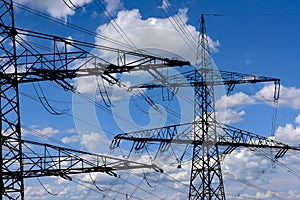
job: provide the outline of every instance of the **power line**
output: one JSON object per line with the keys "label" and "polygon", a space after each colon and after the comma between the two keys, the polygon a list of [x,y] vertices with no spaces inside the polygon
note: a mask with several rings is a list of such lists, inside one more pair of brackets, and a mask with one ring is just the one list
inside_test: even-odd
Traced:
{"label": "power line", "polygon": [[[82,181],[78,179],[76,181],[76,177],[75,179],[73,176],[71,181],[77,184],[82,186],[82,187],[86,188],[91,191],[101,194],[103,198],[113,199],[114,200],[118,200],[114,198],[109,195],[105,194],[101,191],[94,187],[87,186],[86,183],[87,182],[82,182]],[[93,186],[95,186],[91,183],[88,183]]]}
{"label": "power line", "polygon": [[58,194],[57,193],[53,193],[48,190],[40,180],[37,176],[36,178],[45,191],[49,194],[53,196],[57,196]]}
{"label": "power line", "polygon": [[66,0],[63,0],[64,4],[70,9],[73,10],[77,10],[81,8],[83,7],[76,6],[71,0],[68,0],[69,3],[68,4]]}
{"label": "power line", "polygon": [[133,50],[139,50],[136,46],[124,31],[118,24],[115,19],[114,19],[110,13],[105,7],[104,2],[103,4],[102,0],[95,0],[94,2],[97,7],[98,8],[104,12],[105,12],[104,16],[105,16],[108,22],[110,22],[113,27],[120,35],[126,44]]}
{"label": "power line", "polygon": [[[153,52],[145,51],[147,50],[138,49],[135,45],[122,29],[116,22],[112,15],[106,11],[105,7],[102,2],[101,0],[98,0],[102,5],[107,13],[107,15],[105,15],[105,16],[109,21],[108,14],[110,17],[112,25],[116,30],[124,39],[125,43],[119,41],[119,40],[108,37],[82,27],[71,23],[69,22],[66,23],[65,21],[51,16],[24,5],[17,2],[14,2],[15,6],[20,8],[21,9],[38,16],[54,22],[64,26],[64,27],[68,27],[74,30],[76,30],[99,39],[110,42],[111,43],[123,48],[130,49],[137,52],[142,53],[140,54],[145,53],[149,55],[158,56],[158,55]],[[94,1],[98,8],[102,10],[98,2]]]}
{"label": "power line", "polygon": [[294,12],[292,13],[249,13],[245,14],[239,13],[226,13],[222,15],[225,17],[241,17],[246,16],[244,17],[251,16],[258,16],[262,17],[275,16],[300,16],[300,13],[298,12]]}
{"label": "power line", "polygon": [[237,181],[251,187],[258,189],[259,191],[266,192],[264,193],[270,192],[274,195],[273,198],[280,199],[284,200],[286,198],[280,197],[276,194],[277,193],[269,189],[265,189],[259,186],[249,182],[249,181],[239,178],[236,176],[228,172],[224,171],[223,174],[227,176],[228,178],[232,180]]}
{"label": "power line", "polygon": [[117,177],[120,179],[124,181],[128,184],[133,186],[147,193],[147,194],[151,194],[150,195],[157,198],[158,199],[163,200],[161,197],[152,193],[151,193],[148,191],[144,189],[139,186],[132,183],[127,180],[124,179],[120,177]]}
{"label": "power line", "polygon": [[[195,54],[196,54],[195,48],[196,46],[196,41],[193,40],[194,36],[191,33],[188,28],[179,15],[174,12],[174,9],[169,9],[169,6],[164,7],[166,8],[162,8],[162,10],[166,16],[169,21],[176,31],[180,36],[186,43]],[[159,0],[156,0],[157,4],[160,5],[160,4]],[[171,7],[173,6],[171,5],[170,5]],[[163,0],[162,1],[163,3]]]}
{"label": "power line", "polygon": [[112,39],[106,36],[99,34],[87,29],[71,23],[70,22],[66,23],[62,20],[51,16],[36,10],[24,5],[17,2],[14,2],[14,5],[19,8],[33,14],[46,19],[52,21],[61,25],[66,26],[74,30],[76,30],[86,34],[97,38],[102,39],[109,42],[113,44],[116,44],[121,47],[129,48],[131,47],[127,45],[129,44],[125,44],[117,40]]}

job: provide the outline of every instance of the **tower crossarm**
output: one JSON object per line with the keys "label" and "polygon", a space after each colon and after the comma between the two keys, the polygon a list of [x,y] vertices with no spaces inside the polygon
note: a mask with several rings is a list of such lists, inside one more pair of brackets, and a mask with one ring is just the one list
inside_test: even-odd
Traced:
{"label": "tower crossarm", "polygon": [[[142,53],[118,49],[105,46],[97,45],[85,42],[27,30],[21,29],[13,29],[0,24],[0,26],[7,31],[7,37],[13,34],[16,39],[17,47],[16,58],[9,52],[0,56],[1,64],[3,69],[9,69],[14,59],[19,67],[17,72],[11,72],[11,70],[4,70],[0,72],[0,84],[11,84],[17,75],[18,83],[21,83],[54,80],[67,89],[71,88],[70,84],[66,83],[64,79],[72,79],[77,77],[97,75],[102,77],[110,83],[114,84],[118,82],[111,74],[122,73],[141,70],[145,71],[151,69],[169,67],[179,67],[191,64],[187,61],[154,56],[146,53]],[[101,57],[91,51],[95,49],[102,53],[109,54],[109,58]],[[2,50],[6,52],[6,46],[1,46]],[[109,61],[114,59],[114,62]]]}
{"label": "tower crossarm", "polygon": [[[15,56],[6,50],[5,42],[5,37],[0,41],[4,44],[0,48],[6,54],[0,55],[1,65],[3,69],[0,73],[0,84],[11,84],[17,75],[18,83],[44,81],[51,80],[59,83],[67,89],[71,88],[70,84],[66,83],[64,79],[71,79],[77,77],[96,75],[100,76],[110,83],[118,82],[109,74],[123,73],[131,71],[146,70],[158,68],[173,67],[179,67],[191,64],[187,61],[166,58],[152,55],[145,52],[138,52],[119,49],[76,40],[18,28],[13,28],[0,23],[0,27],[3,31],[3,35],[6,33],[7,38],[14,36],[17,48]],[[14,60],[18,66],[18,70],[16,73],[9,70]],[[97,56],[100,54],[107,54],[110,56]],[[92,52],[96,50],[101,53],[97,54]]]}
{"label": "tower crossarm", "polygon": [[[0,84],[11,84],[15,76],[17,75],[18,83],[38,82],[43,81],[51,81],[60,80],[71,79],[89,76],[100,76],[105,79],[108,79],[110,83],[114,83],[108,77],[113,78],[109,74],[123,73],[133,71],[146,71],[150,69],[166,67],[167,66],[171,67],[182,66],[188,64],[188,62],[175,60],[171,60],[167,59],[167,61],[162,63],[156,64],[144,64],[139,65],[139,64],[131,66],[119,66],[112,64],[108,64],[92,63],[96,65],[91,67],[85,68],[81,68],[85,63],[78,67],[78,69],[50,69],[31,67],[30,71],[24,72],[18,72],[17,74],[13,73],[0,73]],[[89,57],[85,57],[88,61],[95,60],[98,58],[90,55]],[[146,62],[151,62],[151,58]],[[113,80],[117,82],[117,79]]]}
{"label": "tower crossarm", "polygon": [[292,146],[269,137],[266,137],[256,134],[240,129],[227,125],[221,124],[217,124],[218,134],[219,132],[219,138],[218,145],[224,146],[228,146],[227,150],[230,149],[230,151],[226,151],[225,154],[229,153],[235,149],[237,147],[269,148],[278,150],[277,154],[275,156],[276,159],[281,157],[285,155],[285,153],[289,150],[293,150],[300,151],[300,146]]}
{"label": "tower crossarm", "polygon": [[293,150],[300,151],[300,147],[292,146],[282,142],[269,138],[227,125],[219,123],[215,123],[218,136],[216,141],[204,141],[204,139],[198,138],[198,140],[193,140],[193,127],[195,122],[189,123],[173,125],[164,127],[145,130],[132,132],[128,133],[120,134],[114,137],[111,144],[112,149],[119,147],[122,141],[132,141],[132,150],[136,151],[140,151],[146,148],[150,145],[154,143],[159,143],[157,151],[164,151],[168,149],[169,145],[173,143],[178,144],[182,144],[201,145],[205,142],[209,142],[214,143],[219,146],[224,146],[228,148],[222,153],[225,154],[231,153],[231,152],[238,147],[261,148],[266,148],[278,150],[275,158],[277,159],[285,155],[288,150]]}
{"label": "tower crossarm", "polygon": [[[58,36],[34,31],[18,28],[14,28],[15,31],[9,30],[12,28],[4,26],[9,32],[14,32],[21,39],[17,39],[17,42],[25,49],[32,50],[32,56],[38,56],[40,52],[48,52],[40,55],[47,56],[49,55],[53,56],[56,52],[61,58],[70,59],[66,56],[71,56],[72,59],[72,54],[78,54],[80,53],[85,54],[90,57],[98,57],[102,61],[98,64],[105,67],[105,73],[120,73],[127,72],[133,70],[144,70],[148,69],[147,64],[155,64],[160,67],[172,67],[179,66],[190,65],[190,61],[181,60],[174,58],[171,59],[152,54],[146,51],[140,50],[139,49],[130,51],[130,50],[121,49],[87,42]],[[44,61],[45,63],[55,61],[55,59],[49,59]],[[48,42],[52,43],[52,48],[48,46],[41,46],[50,43]],[[22,39],[22,37],[26,37],[27,40]],[[108,60],[115,60],[114,63]],[[94,51],[99,50],[99,54]],[[109,56],[102,54],[108,54],[111,53]],[[41,43],[36,43],[36,40],[40,42]],[[27,39],[32,37],[32,40]],[[24,57],[25,55],[19,54]],[[101,56],[96,56],[100,54]],[[41,42],[38,40],[42,40]]]}
{"label": "tower crossarm", "polygon": [[193,142],[191,138],[193,127],[193,123],[185,123],[183,124],[179,124],[145,130],[126,133],[116,135],[112,140],[110,148],[113,149],[120,147],[121,142],[126,140],[133,142],[132,148],[131,149],[135,151],[143,150],[149,144],[154,142],[159,143],[158,151],[162,151],[166,150],[171,143],[179,143],[184,144],[188,143],[189,144]]}
{"label": "tower crossarm", "polygon": [[[130,89],[141,88],[146,88],[150,89],[167,87],[169,88],[184,87],[188,87],[195,86],[193,87],[227,85],[229,93],[233,89],[235,85],[240,84],[254,83],[265,82],[274,82],[276,87],[276,99],[279,95],[279,87],[280,79],[276,78],[269,77],[257,75],[234,72],[225,71],[208,68],[203,68],[201,69],[194,69],[171,76],[163,76],[160,72],[160,76],[155,76],[153,81],[142,84],[131,86]],[[208,73],[213,77],[208,80],[203,79],[202,74],[206,74]]]}
{"label": "tower crossarm", "polygon": [[[46,144],[28,140],[22,140],[23,152],[22,158],[23,160],[23,174],[19,174],[21,173],[19,169],[4,171],[2,175],[8,179],[16,179],[21,176],[25,178],[48,176],[58,176],[70,179],[69,175],[92,172],[99,172],[106,173],[109,175],[116,176],[116,171],[123,170],[143,169],[147,168],[162,172],[155,164],[144,164],[124,159],[87,152]],[[3,142],[12,142],[9,140],[16,140],[13,138],[5,138]],[[2,162],[7,163],[12,161],[6,157]]]}

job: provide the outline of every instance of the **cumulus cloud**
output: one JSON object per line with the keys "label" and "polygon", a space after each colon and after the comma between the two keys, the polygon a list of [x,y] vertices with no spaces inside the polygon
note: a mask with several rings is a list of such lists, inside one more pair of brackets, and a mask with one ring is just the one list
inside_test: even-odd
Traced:
{"label": "cumulus cloud", "polygon": [[121,0],[104,0],[104,1],[106,5],[106,11],[111,15],[115,15],[117,11],[123,8],[123,2],[122,4]]}
{"label": "cumulus cloud", "polygon": [[[256,104],[260,104],[264,103],[270,105],[274,105],[273,100],[274,102],[274,84],[266,84],[264,87],[254,94],[255,95],[250,96],[242,92],[238,92],[232,95],[228,96],[225,95],[220,98],[216,103],[216,107],[217,109],[221,109],[225,107],[229,108],[233,108],[246,106]],[[300,99],[300,88],[292,87],[288,87],[281,85],[280,88],[280,94],[278,104],[281,107],[287,107],[298,110],[300,109],[300,102],[297,100]]]}
{"label": "cumulus cloud", "polygon": [[59,132],[60,131],[51,127],[47,127],[39,130],[36,130],[44,134],[49,136],[50,135],[58,134]]}
{"label": "cumulus cloud", "polygon": [[[172,16],[168,18],[157,18],[151,17],[146,19],[142,19],[142,17],[138,9],[134,9],[132,10],[123,10],[118,13],[116,18],[113,22],[117,23],[122,29],[126,34],[119,33],[115,29],[112,22],[105,24],[101,25],[97,30],[98,33],[128,44],[134,46],[139,49],[147,49],[152,48],[170,51],[192,62],[195,60],[195,53],[197,46],[197,39],[198,33],[195,27],[187,24],[188,17],[187,16],[187,9],[181,9],[177,15],[178,16]],[[191,34],[191,41],[193,41],[193,49],[189,48],[178,32],[176,32],[170,20],[173,18],[179,16],[185,24],[187,29]],[[117,44],[112,44],[109,42],[104,41],[100,39],[96,39],[97,44],[107,45],[107,44],[115,46],[115,47],[124,49],[124,47]],[[209,43],[212,49],[216,50],[220,43],[209,38]],[[111,56],[111,54],[107,55],[102,52],[102,56]]]}
{"label": "cumulus cloud", "polygon": [[80,137],[77,135],[73,136],[71,136],[62,138],[61,141],[66,144],[72,143],[76,143],[80,141]]}
{"label": "cumulus cloud", "polygon": [[276,129],[275,134],[276,140],[277,138],[280,142],[281,141],[291,144],[295,144],[299,145],[300,143],[300,113],[295,119],[295,125],[291,124],[293,123],[288,123],[284,126],[280,126]]}
{"label": "cumulus cloud", "polygon": [[241,109],[246,106],[252,105],[257,103],[255,99],[253,97],[249,96],[242,92],[238,92],[234,94],[229,96],[227,95],[223,95],[220,99],[216,101],[216,116],[218,121],[224,123],[228,124],[237,122],[242,121],[242,117],[247,113]]}
{"label": "cumulus cloud", "polygon": [[89,133],[83,134],[81,138],[81,142],[89,151],[94,152],[99,152],[104,149],[110,150],[109,149],[110,142],[103,134],[95,133],[97,132],[93,132]]}
{"label": "cumulus cloud", "polygon": [[231,109],[227,109],[225,110],[217,111],[216,114],[217,121],[220,122],[227,124],[229,124],[239,122],[243,120],[242,117],[246,114],[244,110],[239,111]]}
{"label": "cumulus cloud", "polygon": [[289,190],[286,192],[276,192],[269,190],[264,193],[262,192],[257,192],[255,196],[256,198],[268,200],[277,199],[281,199],[298,200],[300,197],[300,193],[297,191]]}
{"label": "cumulus cloud", "polygon": [[256,198],[263,199],[275,198],[276,196],[273,191],[268,190],[266,193],[258,192],[256,194]]}
{"label": "cumulus cloud", "polygon": [[26,134],[36,134],[36,133],[44,135],[50,137],[54,135],[56,135],[60,133],[60,131],[59,130],[52,127],[44,127],[42,128],[38,126],[30,126],[30,128],[28,129],[22,129],[23,133]]}
{"label": "cumulus cloud", "polygon": [[160,8],[164,10],[165,10],[171,5],[169,1],[167,0],[162,0],[161,5],[162,6],[157,6]]}
{"label": "cumulus cloud", "polygon": [[255,99],[254,98],[249,96],[242,92],[238,92],[234,94],[229,96],[225,95],[220,98],[216,103],[216,107],[217,109],[221,109],[227,107],[227,108],[238,107],[246,106],[251,105],[256,103]]}
{"label": "cumulus cloud", "polygon": [[[59,199],[63,200],[72,199],[104,199],[108,198],[115,199],[137,198],[150,199],[164,199],[168,200],[175,199],[186,199],[187,197],[188,189],[185,183],[181,183],[181,180],[188,179],[189,175],[186,172],[186,170],[173,168],[169,176],[148,169],[140,170],[136,170],[116,171],[118,177],[109,176],[105,173],[93,173],[76,175],[72,175],[74,182],[55,177],[48,180],[44,187],[55,195],[53,196],[49,195],[45,189],[35,181],[28,182],[25,194],[27,199]],[[179,176],[183,178],[178,179]],[[177,182],[173,180],[178,180]],[[75,184],[76,182],[80,184]]]}
{"label": "cumulus cloud", "polygon": [[95,92],[95,90],[97,87],[97,78],[99,77],[81,77],[76,79],[76,87],[77,85],[76,90],[80,93],[91,93],[91,94]]}
{"label": "cumulus cloud", "polygon": [[230,154],[225,156],[224,162],[224,166],[223,168],[225,171],[235,175],[235,176],[243,178],[247,180],[252,180],[263,173],[268,169],[270,168],[270,161],[266,159],[262,159],[262,157],[258,156],[253,152],[248,150],[249,149],[243,149],[239,151],[234,151]]}
{"label": "cumulus cloud", "polygon": [[[279,106],[284,107],[288,107],[290,108],[299,110],[300,108],[300,100],[299,102],[300,96],[300,88],[292,87],[286,87],[282,85],[281,84],[280,91]],[[262,89],[256,93],[255,96],[257,99],[272,101],[274,97],[274,86],[273,84],[269,84],[265,86]]]}
{"label": "cumulus cloud", "polygon": [[61,0],[50,0],[52,1],[46,0],[37,0],[39,1],[33,0],[16,0],[16,2],[30,7],[36,9],[40,11],[44,11],[51,15],[51,16],[56,18],[65,19],[66,21],[67,16],[70,16],[75,14],[75,9],[91,2],[93,0],[79,0],[65,1],[65,3]]}
{"label": "cumulus cloud", "polygon": [[67,52],[71,52],[74,51],[74,47],[68,44],[72,44],[73,43],[73,39],[72,36],[68,36],[64,41],[57,41],[55,42],[57,50],[57,51],[64,52],[67,48]]}
{"label": "cumulus cloud", "polygon": [[[220,98],[220,99],[216,101],[216,105],[217,115],[219,115],[219,119],[228,123],[232,123],[237,122],[242,120],[242,116],[246,114],[242,109],[243,107],[248,106],[254,105],[263,104],[274,106],[274,94],[275,90],[274,88],[274,84],[266,84],[257,92],[253,95],[248,95],[242,92],[238,92],[233,94],[229,96],[225,95]],[[280,97],[278,103],[278,107],[287,107],[293,109],[300,110],[300,103],[298,99],[300,99],[300,88],[292,87],[286,87],[281,84],[280,91]],[[284,127],[279,127],[280,132],[292,132],[296,130],[292,124],[288,124]]]}

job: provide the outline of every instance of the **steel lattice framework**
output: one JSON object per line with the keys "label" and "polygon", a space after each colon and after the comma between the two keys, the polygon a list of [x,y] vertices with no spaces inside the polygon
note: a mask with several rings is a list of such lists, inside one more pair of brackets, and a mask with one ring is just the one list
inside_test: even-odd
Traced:
{"label": "steel lattice framework", "polygon": [[[193,146],[190,184],[189,197],[191,199],[224,199],[225,194],[218,151],[218,146],[216,145],[217,139],[217,133],[215,123],[216,118],[215,114],[214,87],[215,86],[206,84],[204,87],[198,86],[194,87],[194,118],[195,122],[193,130],[194,132],[193,140],[198,142],[201,138],[204,143],[195,143]],[[204,22],[204,17],[202,14],[201,21],[201,34],[199,34],[198,45],[196,59],[196,67],[203,70],[209,69],[202,74],[203,82],[214,82],[214,75],[212,72],[212,62],[210,58],[208,42]]]}
{"label": "steel lattice framework", "polygon": [[[192,153],[190,185],[189,190],[189,199],[200,199],[205,200],[218,199],[222,200],[226,199],[220,161],[220,156],[230,153],[237,147],[262,148],[278,149],[275,159],[282,157],[289,149],[299,151],[300,147],[292,147],[286,144],[217,122],[215,115],[214,86],[223,85],[227,86],[228,93],[234,89],[235,85],[240,84],[266,82],[274,82],[275,87],[274,94],[274,102],[279,99],[280,80],[275,78],[232,72],[221,71],[213,69],[209,51],[204,19],[204,15],[202,15],[197,54],[196,69],[181,73],[180,75],[174,75],[169,77],[155,76],[154,81],[139,85],[134,86],[130,89],[146,88],[150,89],[157,88],[168,88],[175,91],[174,88],[181,87],[194,87],[194,121],[191,123],[181,124],[117,135],[113,140],[111,144],[112,149],[120,147],[122,140],[133,141],[132,150],[139,151],[145,149],[149,152],[148,147],[154,143],[159,143],[157,151],[162,152],[167,151],[172,143],[192,145],[193,152]],[[220,147],[226,147],[224,151],[221,151]]]}
{"label": "steel lattice framework", "polygon": [[[149,165],[55,146],[22,139],[19,99],[19,84],[28,82],[47,81],[54,81],[65,89],[75,91],[75,87],[66,80],[78,77],[96,75],[113,84],[120,83],[111,73],[122,73],[137,70],[149,71],[154,68],[189,65],[188,62],[173,60],[147,55],[142,53],[125,51],[102,46],[97,46],[83,42],[17,28],[14,25],[13,0],[0,0],[0,27],[1,31],[0,42],[1,59],[0,76],[1,134],[0,138],[1,148],[1,199],[24,199],[24,178],[47,176],[59,176],[64,178],[71,179],[70,174],[93,172],[104,172],[110,175],[114,175],[116,170],[143,168],[151,168],[160,171],[155,165]],[[194,86],[194,122],[123,134],[116,136],[112,142],[111,148],[119,147],[121,140],[129,140],[134,142],[133,149],[138,150],[146,148],[153,142],[159,142],[158,151],[166,151],[171,143],[191,144],[193,148],[189,195],[189,199],[225,199],[225,194],[220,161],[220,155],[231,153],[236,147],[270,148],[279,150],[274,158],[282,157],[289,149],[296,150],[300,149],[289,145],[226,125],[217,122],[215,116],[214,85],[227,85],[230,92],[236,84],[264,82],[275,82],[274,100],[278,100],[279,90],[279,79],[233,72],[217,71],[212,68],[211,63],[206,32],[204,24],[204,16],[202,14],[196,64],[197,69],[186,72],[179,76],[173,76],[158,80],[164,84],[158,84],[154,82],[136,86],[132,88],[149,88],[166,87],[170,88]],[[86,50],[95,48],[116,53],[117,63],[111,63],[102,59]],[[34,42],[22,39],[24,35],[40,40],[48,41],[53,47],[50,51],[44,52],[40,49],[36,49]],[[178,132],[178,126],[185,127],[184,132]],[[228,147],[221,153],[219,146]],[[75,69],[75,60],[77,65]]]}
{"label": "steel lattice framework", "polygon": [[[9,71],[13,71],[14,75],[11,79],[11,84],[0,85],[1,108],[0,112],[1,116],[0,130],[2,131],[0,140],[1,146],[1,175],[2,179],[1,184],[1,188],[2,194],[10,199],[24,198],[24,184],[22,176],[12,176],[8,178],[4,174],[10,171],[20,171],[20,174],[23,174],[23,165],[21,141],[20,111],[19,103],[18,80],[16,75],[17,71],[17,66],[16,33],[14,28],[7,29],[1,25],[1,50],[2,61],[0,73],[4,75]],[[14,27],[14,16],[11,2],[7,1],[1,1],[1,24],[5,24],[4,22],[11,24],[11,27]],[[11,42],[12,48],[8,49],[7,50],[6,45]]]}
{"label": "steel lattice framework", "polygon": [[[104,156],[35,142],[22,140],[21,129],[19,94],[19,84],[28,82],[49,81],[55,82],[65,89],[74,91],[75,87],[66,80],[84,76],[99,76],[105,80],[112,84],[119,84],[118,80],[111,73],[122,73],[134,70],[146,70],[152,67],[179,66],[188,65],[188,62],[156,57],[136,52],[130,52],[103,46],[99,46],[83,42],[60,37],[17,28],[15,25],[12,0],[0,0],[0,60],[1,64],[0,69],[0,128],[1,132],[0,141],[1,148],[0,152],[1,156],[0,162],[1,166],[0,174],[1,178],[1,199],[24,199],[24,178],[38,177],[43,176],[59,176],[64,178],[71,179],[67,174],[73,174],[93,172],[104,172],[110,175],[115,175],[115,170],[120,170],[142,168],[151,168],[158,170],[157,166],[138,163],[111,157]],[[88,52],[93,48],[95,48],[116,53],[117,63],[111,63]],[[25,40],[23,36],[34,38]]]}

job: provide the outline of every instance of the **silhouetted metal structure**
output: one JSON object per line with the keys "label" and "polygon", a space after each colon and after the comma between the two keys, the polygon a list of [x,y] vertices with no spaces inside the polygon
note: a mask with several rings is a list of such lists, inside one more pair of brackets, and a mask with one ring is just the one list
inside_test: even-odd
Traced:
{"label": "silhouetted metal structure", "polygon": [[[115,170],[119,170],[141,168],[151,168],[158,170],[157,166],[138,163],[111,157],[104,156],[31,141],[22,140],[21,127],[19,93],[19,84],[28,82],[49,81],[55,82],[65,89],[74,91],[74,87],[66,80],[84,76],[99,76],[112,84],[118,84],[118,80],[110,74],[115,73],[123,73],[134,70],[146,70],[150,67],[179,66],[185,65],[190,63],[184,61],[172,60],[153,56],[135,52],[124,51],[108,47],[96,45],[60,37],[17,28],[15,25],[13,4],[13,0],[1,0],[0,3],[0,81],[0,102],[1,106],[0,113],[0,128],[1,132],[0,141],[1,148],[0,152],[1,156],[0,162],[1,168],[0,172],[1,180],[1,199],[24,199],[24,178],[38,177],[43,176],[60,176],[64,178],[71,179],[68,175],[73,174],[93,172],[103,172],[111,175],[115,175]],[[116,64],[111,63],[90,53],[86,49],[90,49],[95,48],[115,53],[117,60]]]}
{"label": "silhouetted metal structure", "polygon": [[[215,113],[214,87],[220,85],[226,85],[228,93],[233,90],[235,85],[240,84],[264,82],[274,82],[275,86],[274,97],[274,101],[277,101],[279,97],[280,80],[276,78],[231,72],[220,71],[213,68],[209,50],[209,46],[205,26],[204,15],[202,15],[197,54],[196,65],[196,69],[191,70],[180,74],[162,78],[154,81],[139,85],[134,86],[130,89],[145,88],[149,89],[158,88],[194,87],[194,121],[190,123],[174,125],[158,128],[122,134],[116,136],[111,143],[111,148],[118,148],[122,140],[133,141],[132,150],[138,151],[143,149],[147,149],[152,143],[158,143],[157,151],[163,152],[167,150],[171,143],[184,144],[188,144],[192,145],[192,149],[191,173],[189,191],[189,199],[196,199],[209,200],[216,199],[225,200],[225,193],[220,161],[220,155],[231,153],[235,148],[240,147],[266,148],[277,149],[278,153],[275,156],[276,159],[284,155],[289,149],[296,150],[300,150],[300,147],[292,147],[286,144],[264,137],[239,129],[220,123],[216,119]],[[227,147],[223,151],[219,148]],[[178,130],[184,130],[182,133]]]}

